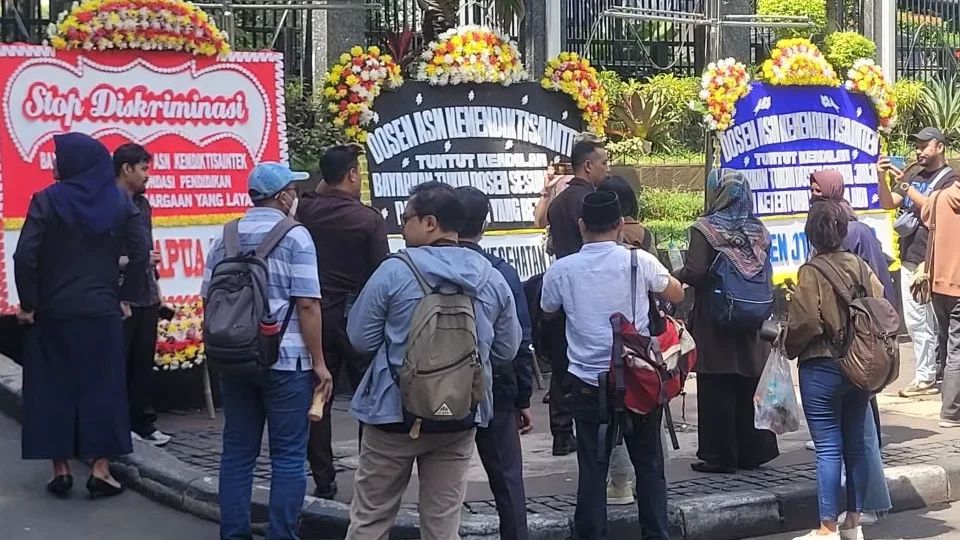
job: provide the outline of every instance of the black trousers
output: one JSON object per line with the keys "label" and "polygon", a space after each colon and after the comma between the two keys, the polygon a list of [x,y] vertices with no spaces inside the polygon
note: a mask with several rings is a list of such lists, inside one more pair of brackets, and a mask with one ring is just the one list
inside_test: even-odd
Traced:
{"label": "black trousers", "polygon": [[[335,384],[334,393],[338,390],[335,385],[340,377],[340,371],[344,371],[350,387],[355,388],[363,374],[365,356],[357,353],[350,344],[346,331],[346,321],[342,304],[323,309],[323,348],[326,365],[331,374]],[[323,419],[319,422],[311,422],[307,456],[316,485],[322,489],[335,482],[336,472],[333,462],[331,409],[333,398],[326,403]]]}
{"label": "black trousers", "polygon": [[550,425],[551,433],[555,436],[559,434],[572,434],[573,428],[573,416],[568,402],[570,390],[568,368],[569,364],[565,331],[566,317],[561,314],[559,317],[543,322],[543,339],[546,349],[546,355],[550,362],[552,371],[549,390],[550,396],[549,407]]}
{"label": "black trousers", "polygon": [[944,360],[941,420],[960,421],[960,298],[938,294],[934,293],[933,298],[933,303],[939,326],[939,340],[938,344],[940,355]]}
{"label": "black trousers", "polygon": [[749,378],[734,374],[702,374],[697,375],[698,409],[698,458],[710,464],[724,467],[752,469],[775,459],[779,454],[777,438],[772,431],[755,429],[753,398],[760,378]]}
{"label": "black trousers", "polygon": [[123,322],[126,357],[126,372],[128,403],[131,430],[141,436],[148,436],[156,430],[155,424],[157,416],[152,406],[151,396],[153,391],[152,381],[157,341],[157,329],[159,317],[159,304],[149,306],[131,308],[132,316]]}
{"label": "black trousers", "polygon": [[500,522],[499,530],[501,540],[525,540],[529,538],[527,519],[526,499],[523,478],[523,461],[519,430],[518,411],[509,410],[496,410],[487,428],[477,429],[476,441],[478,453],[488,477],[490,487],[494,497]]}
{"label": "black trousers", "polygon": [[[600,423],[600,407],[597,389],[571,376],[572,393],[570,402],[576,424],[577,456],[579,468],[577,502],[574,520],[576,538],[580,540],[607,539],[606,493],[610,454],[612,450],[614,429],[609,429],[606,441],[599,441]],[[632,426],[623,438],[636,474],[638,514],[643,540],[669,540],[667,513],[667,490],[664,471],[664,459],[661,438],[662,409],[658,409],[645,416],[627,413],[627,420]]]}

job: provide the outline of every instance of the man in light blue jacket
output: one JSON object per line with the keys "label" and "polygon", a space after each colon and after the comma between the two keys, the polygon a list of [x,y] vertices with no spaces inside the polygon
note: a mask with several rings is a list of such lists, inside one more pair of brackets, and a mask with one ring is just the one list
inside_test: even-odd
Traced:
{"label": "man in light blue jacket", "polygon": [[414,438],[409,424],[405,423],[400,390],[392,374],[402,365],[413,313],[424,294],[408,265],[396,258],[387,259],[368,281],[350,311],[347,328],[352,346],[360,353],[376,353],[353,398],[351,412],[364,426],[347,538],[352,540],[385,539],[397,513],[415,461],[419,470],[421,537],[440,540],[458,538],[461,508],[466,492],[466,477],[474,450],[475,426],[486,427],[493,415],[492,365],[512,365],[522,339],[513,296],[507,282],[482,254],[458,247],[458,233],[467,214],[451,186],[432,181],[414,188],[401,218],[408,254],[431,288],[460,290],[473,299],[478,349],[484,373],[486,398],[478,405],[474,427],[441,433],[424,431]]}

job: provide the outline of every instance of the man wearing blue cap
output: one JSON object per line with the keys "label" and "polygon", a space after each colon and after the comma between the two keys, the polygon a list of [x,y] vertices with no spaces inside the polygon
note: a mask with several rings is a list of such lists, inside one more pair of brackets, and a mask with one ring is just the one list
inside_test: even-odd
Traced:
{"label": "man wearing blue cap", "polygon": [[[300,512],[307,486],[305,467],[309,425],[308,415],[317,379],[318,392],[329,398],[333,380],[325,364],[322,349],[321,291],[314,242],[304,227],[298,226],[289,230],[266,258],[268,269],[268,297],[270,312],[278,321],[289,321],[280,340],[278,360],[264,376],[221,375],[221,387],[225,420],[219,485],[221,520],[221,539],[252,538],[250,507],[254,466],[260,451],[264,422],[268,425],[272,467],[267,538],[297,539]],[[295,215],[299,202],[296,183],[307,179],[310,175],[293,171],[280,163],[261,163],[249,174],[248,187],[254,205],[238,223],[240,253],[253,251],[285,217]],[[207,259],[201,295],[206,299],[213,268],[226,256],[223,238],[216,241]]]}

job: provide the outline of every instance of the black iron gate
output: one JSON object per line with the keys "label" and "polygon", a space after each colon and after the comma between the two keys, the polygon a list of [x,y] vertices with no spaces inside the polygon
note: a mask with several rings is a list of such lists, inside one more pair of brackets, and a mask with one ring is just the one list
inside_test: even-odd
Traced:
{"label": "black iron gate", "polygon": [[[632,7],[651,8],[684,12],[702,11],[702,0],[563,0],[561,5],[562,49],[587,54],[595,65],[631,77],[644,77],[666,72],[689,76],[699,74],[703,67],[704,33],[692,25],[661,21],[640,21],[603,17],[603,11],[613,7]],[[589,51],[586,50],[592,31],[593,35]]]}
{"label": "black iron gate", "polygon": [[927,80],[954,76],[960,69],[960,3],[954,0],[900,0],[897,5],[896,36],[896,50],[897,76]]}
{"label": "black iron gate", "polygon": [[[835,23],[830,30],[856,31],[862,34],[865,28],[864,11],[864,2],[873,0],[827,0],[834,13]],[[777,34],[772,29],[754,28],[751,31],[751,63],[758,65],[768,58],[777,40]],[[813,32],[808,32],[813,38]]]}
{"label": "black iron gate", "polygon": [[[292,8],[281,9],[283,2],[265,2],[261,0],[234,0],[230,2],[234,20],[234,35],[230,36],[232,49],[237,50],[273,50],[284,53],[285,72],[288,80],[297,79],[308,86],[312,83],[313,75],[312,41],[313,37],[313,9]],[[201,7],[214,18],[219,28],[224,29],[228,27],[225,17],[224,3],[212,1],[208,3],[196,2]],[[252,7],[265,4],[275,4],[271,9]]]}
{"label": "black iron gate", "polygon": [[19,42],[39,44],[47,38],[47,32],[50,22],[56,19],[57,14],[70,7],[71,0],[0,0],[0,38],[4,42]]}
{"label": "black iron gate", "polygon": [[[412,32],[413,41],[412,46],[414,50],[422,45],[420,33],[422,22],[422,14],[416,0],[380,0],[382,8],[371,11],[367,21],[366,44],[386,47],[390,35],[402,34],[405,30]],[[489,23],[487,19],[493,12],[489,10],[490,2],[475,0],[471,2],[462,2],[467,5],[460,11],[460,24],[474,24],[481,25]],[[504,32],[519,44],[523,43],[526,36],[526,29],[524,21],[515,21],[505,27]],[[528,0],[528,2],[542,2],[545,0]]]}

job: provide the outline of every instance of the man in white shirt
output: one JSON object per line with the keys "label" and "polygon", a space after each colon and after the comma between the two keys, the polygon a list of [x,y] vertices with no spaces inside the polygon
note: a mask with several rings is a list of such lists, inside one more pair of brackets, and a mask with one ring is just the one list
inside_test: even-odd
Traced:
{"label": "man in white shirt", "polygon": [[[575,421],[579,472],[575,526],[577,537],[584,540],[606,538],[607,528],[606,503],[607,474],[612,440],[601,447],[598,441],[601,415],[598,388],[598,377],[609,369],[613,340],[610,316],[615,313],[630,314],[632,309],[631,288],[631,255],[629,250],[619,244],[623,226],[618,199],[614,193],[598,192],[586,196],[579,225],[585,243],[579,252],[559,260],[550,267],[544,276],[541,306],[545,314],[564,312],[567,318],[566,335],[572,388],[571,405]],[[638,486],[643,486],[643,496],[638,497],[639,518],[644,540],[668,540],[666,502],[666,489],[660,433],[662,409],[645,416],[630,413],[633,430],[624,436],[635,468]],[[637,329],[647,333],[649,324],[649,292],[660,294],[669,302],[680,303],[684,296],[682,286],[654,256],[639,250],[636,288],[636,311],[631,316]]]}

